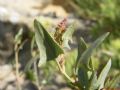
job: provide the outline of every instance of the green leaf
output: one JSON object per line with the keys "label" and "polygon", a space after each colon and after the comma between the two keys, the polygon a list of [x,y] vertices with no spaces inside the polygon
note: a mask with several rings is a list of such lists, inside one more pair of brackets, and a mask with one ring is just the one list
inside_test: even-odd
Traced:
{"label": "green leaf", "polygon": [[97,83],[96,85],[97,80],[97,76],[95,71],[93,71],[91,77],[89,81],[89,89],[87,90],[97,90]]}
{"label": "green leaf", "polygon": [[87,46],[83,38],[80,38],[78,41],[78,54],[75,66],[75,74],[77,72],[77,68],[80,63],[78,63],[82,54],[87,48]]}
{"label": "green leaf", "polygon": [[105,80],[110,69],[111,65],[111,59],[110,59],[105,66],[101,72],[96,83],[97,83],[97,85],[99,88],[99,90],[103,88]]}
{"label": "green leaf", "polygon": [[28,80],[35,81],[36,77],[35,79],[34,71],[33,70],[29,70],[25,72],[26,76],[26,77]]}
{"label": "green leaf", "polygon": [[32,38],[31,45],[31,53],[32,57],[36,56],[36,50],[35,52],[34,48],[36,44],[34,35]]}
{"label": "green leaf", "polygon": [[100,37],[95,41],[94,41],[90,47],[88,49],[87,47],[87,51],[86,49],[83,54],[81,56],[78,63],[80,63],[84,64],[85,67],[89,69],[90,69],[90,63],[89,65],[90,61],[90,58],[93,52],[104,40],[109,34],[110,33],[107,33],[105,34]]}
{"label": "green leaf", "polygon": [[53,60],[59,56],[57,55],[59,55],[65,52],[62,50],[62,49],[55,41],[50,35],[44,28],[39,21],[35,20],[34,20],[35,34],[36,43],[37,43],[40,53],[40,60],[38,66],[40,66],[47,61],[52,60]]}
{"label": "green leaf", "polygon": [[[74,68],[73,68],[75,64],[77,55],[77,50],[76,49],[68,52],[67,53],[65,57],[65,62],[66,60],[65,66],[66,72],[69,76],[73,76],[74,74]],[[67,63],[67,61],[68,61],[68,62]]]}
{"label": "green leaf", "polygon": [[16,44],[20,44],[22,39],[23,29],[21,28],[18,32],[16,36],[15,37],[15,42]]}
{"label": "green leaf", "polygon": [[88,79],[87,70],[85,68],[81,67],[78,69],[78,79],[81,89],[82,90],[88,90],[89,80]]}
{"label": "green leaf", "polygon": [[74,32],[75,26],[74,24],[73,24],[69,26],[65,32],[62,37],[63,43],[63,47],[68,47],[66,48],[70,49],[70,47],[68,43],[70,40],[72,43],[72,36]]}

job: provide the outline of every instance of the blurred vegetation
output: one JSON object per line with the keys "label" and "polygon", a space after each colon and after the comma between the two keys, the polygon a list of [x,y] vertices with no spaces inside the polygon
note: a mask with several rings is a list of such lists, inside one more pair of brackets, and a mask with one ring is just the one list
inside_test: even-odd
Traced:
{"label": "blurred vegetation", "polygon": [[[34,32],[30,32],[30,40],[32,37],[31,44],[31,54],[32,58],[28,63],[25,68],[26,78],[34,82],[39,87],[40,84],[51,84],[50,80],[54,77],[55,71],[58,71],[59,69],[54,61],[60,54],[64,54],[64,60],[61,65],[61,68],[66,71],[65,74],[67,73],[71,80],[70,83],[74,78],[77,82],[70,84],[71,88],[73,86],[71,85],[81,88],[81,90],[85,90],[84,87],[86,84],[87,89],[90,88],[89,90],[93,90],[93,88],[99,88],[95,87],[96,81],[97,81],[99,85],[98,85],[100,89],[104,83],[104,88],[111,88],[120,87],[120,34],[120,1],[118,0],[65,0],[74,8],[71,8],[75,10],[76,17],[77,15],[79,19],[81,17],[85,20],[90,20],[92,25],[92,23],[94,23],[90,28],[91,35],[94,41],[95,39],[107,32],[110,32],[110,34],[102,45],[92,54],[94,56],[90,56],[93,51],[100,43],[102,39],[99,39],[96,44],[96,42],[92,42],[92,41],[88,44],[84,43],[84,39],[80,38],[80,41],[76,42],[78,43],[78,49],[71,50],[67,50],[62,47],[70,48],[69,43],[69,41],[71,41],[74,30],[75,25],[72,25],[68,27],[64,26],[66,25],[66,19],[61,22],[63,23],[59,23],[57,27],[52,26],[52,24],[47,18],[47,20],[41,17],[37,18],[39,20],[34,22],[34,27],[36,30],[34,34]],[[22,30],[20,30],[20,31],[15,37],[15,53],[17,54],[19,53],[19,49],[21,49],[25,42],[21,40],[23,40]],[[16,73],[18,73],[18,77],[19,77],[19,73],[18,60],[16,60]],[[108,72],[111,65],[112,63],[112,67],[109,72],[107,78],[106,77],[107,72]],[[46,62],[47,60],[47,64],[39,68],[38,66],[40,66]],[[69,78],[65,78],[66,81],[69,82]],[[47,29],[51,30],[52,31],[47,31]],[[41,77],[39,77],[39,74],[41,74]],[[110,62],[108,60],[111,58]],[[105,64],[106,62],[109,62],[105,65]],[[77,67],[78,71],[76,69],[75,67]],[[50,32],[50,36],[48,32]],[[81,50],[85,48],[85,50]],[[18,58],[18,56],[15,57]],[[76,65],[79,64],[78,66]]]}
{"label": "blurred vegetation", "polygon": [[[117,78],[113,80],[115,81],[119,80],[117,81],[119,82],[117,87],[120,87],[120,68],[120,35],[120,2],[119,0],[70,0],[70,2],[68,2],[73,8],[74,9],[77,16],[80,17],[84,18],[85,20],[89,20],[95,24],[91,26],[91,34],[93,38],[94,39],[106,32],[110,32],[110,34],[105,43],[103,44],[102,44],[101,48],[97,49],[96,54],[95,52],[93,57],[92,57],[94,62],[93,63],[97,69],[102,66],[103,66],[103,63],[109,58],[107,57],[111,57],[112,61],[112,70],[110,74],[111,77],[115,77]],[[115,75],[115,74],[117,70],[117,75]],[[110,82],[110,81],[111,80],[107,81]],[[112,79],[111,82],[113,81]]]}
{"label": "blurred vegetation", "polygon": [[80,16],[85,18],[86,19],[95,20],[96,24],[92,29],[93,29],[94,36],[95,35],[100,34],[104,32],[107,32],[108,31],[112,33],[114,37],[116,37],[120,36],[119,29],[120,31],[120,26],[119,28],[120,22],[120,14],[119,16],[120,10],[120,1],[118,0],[72,0],[73,2],[73,4],[71,4],[75,9],[77,14]]}
{"label": "blurred vegetation", "polygon": [[[120,66],[120,29],[120,14],[119,16],[120,10],[120,1],[118,0],[81,0],[70,0],[72,1],[68,2],[76,11],[76,15],[83,18],[87,20],[91,20],[91,22],[94,21],[94,25],[92,26],[91,27],[91,35],[93,36],[94,40],[99,36],[106,32],[110,32],[110,34],[105,43],[101,45],[101,47],[96,50],[96,51],[92,57],[93,65],[96,71],[97,69],[99,74],[101,70],[101,67],[103,67],[107,61],[105,60],[108,60],[111,56],[112,64],[112,68],[109,74],[109,78],[107,78],[105,85],[105,87],[113,88],[114,87],[120,87]],[[77,57],[77,50],[72,50],[66,54],[65,61],[69,61],[66,63],[65,62],[66,70],[67,74],[72,77],[74,76],[73,73],[73,69],[75,61]],[[44,74],[46,74],[46,82],[50,80],[50,73],[53,74],[58,68],[55,69],[55,65],[56,66],[54,62],[48,62],[48,65],[43,67],[44,71]],[[45,29],[49,27],[49,24],[46,22],[42,24],[45,28]]]}
{"label": "blurred vegetation", "polygon": [[[55,61],[60,72],[67,80],[69,85],[70,83],[74,88],[76,90],[99,90],[105,87],[106,86],[104,86],[107,75],[111,67],[111,59],[108,60],[106,66],[104,63],[104,67],[97,73],[97,70],[95,69],[94,68],[93,62],[91,56],[94,51],[104,40],[109,34],[109,32],[106,33],[102,35],[97,39],[88,47],[86,43],[83,38],[79,38],[78,43],[77,53],[74,51],[73,53],[69,53],[63,48],[65,47],[69,49],[70,49],[70,47],[68,43],[72,38],[72,35],[74,31],[74,24],[69,26],[66,29],[66,19],[63,19],[58,25],[55,29],[56,30],[53,36],[52,37],[49,33],[39,21],[35,19],[34,21],[35,33],[35,40],[38,47],[40,59],[38,64],[36,64],[40,67],[41,67],[46,63],[51,61]],[[66,59],[65,58],[66,54],[68,54],[70,58]],[[53,66],[55,64],[48,64],[47,67]],[[53,70],[48,68],[48,69],[51,73]],[[113,85],[112,83],[111,85]],[[45,72],[45,69],[44,70]],[[49,77],[49,74],[48,75]]]}
{"label": "blurred vegetation", "polygon": [[72,7],[76,10],[76,14],[79,16],[89,20],[94,20],[95,22],[96,23],[92,26],[91,27],[91,33],[94,38],[94,39],[100,35],[106,32],[110,32],[110,36],[109,37],[106,41],[106,43],[100,48],[102,49],[98,49],[98,52],[102,52],[103,51],[102,55],[101,56],[106,53],[107,55],[112,57],[113,63],[113,65],[111,66],[118,68],[116,69],[120,69],[120,55],[119,57],[120,49],[120,14],[119,16],[120,10],[120,1],[118,0],[71,0],[70,4],[71,4]]}

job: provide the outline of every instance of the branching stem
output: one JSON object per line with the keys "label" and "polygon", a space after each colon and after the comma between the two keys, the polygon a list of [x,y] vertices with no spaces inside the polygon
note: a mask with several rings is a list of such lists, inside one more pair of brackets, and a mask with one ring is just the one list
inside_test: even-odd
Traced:
{"label": "branching stem", "polygon": [[23,42],[20,46],[16,43],[14,48],[15,52],[15,57],[16,69],[16,73],[17,85],[17,90],[22,90],[20,83],[20,79],[19,66],[19,54],[18,56],[19,52],[19,51],[23,46],[27,40],[23,41]]}

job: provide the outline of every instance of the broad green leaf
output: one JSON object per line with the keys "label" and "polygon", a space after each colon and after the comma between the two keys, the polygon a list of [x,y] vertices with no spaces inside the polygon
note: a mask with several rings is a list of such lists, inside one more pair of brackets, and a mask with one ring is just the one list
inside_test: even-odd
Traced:
{"label": "broad green leaf", "polygon": [[96,83],[97,83],[97,85],[99,88],[99,90],[103,88],[105,80],[110,69],[111,65],[111,60],[109,60],[101,72]]}
{"label": "broad green leaf", "polygon": [[59,56],[57,55],[63,54],[61,53],[65,53],[64,52],[61,48],[54,40],[50,35],[44,28],[39,21],[35,20],[34,20],[35,34],[36,43],[37,43],[40,53],[40,60],[38,66],[40,66],[47,61],[52,60],[53,60]]}
{"label": "broad green leaf", "polygon": [[73,76],[74,75],[73,70],[74,72],[74,68],[73,68],[75,64],[77,55],[77,50],[76,49],[68,52],[67,53],[65,56],[65,62],[66,60],[65,66],[66,72],[69,76]]}
{"label": "broad green leaf", "polygon": [[89,81],[88,78],[87,71],[84,67],[80,67],[78,70],[78,80],[81,87],[81,90],[88,90]]}
{"label": "broad green leaf", "polygon": [[84,52],[81,56],[78,63],[80,63],[85,64],[83,65],[89,69],[90,69],[90,64],[89,66],[90,60],[90,58],[93,52],[104,40],[109,34],[110,33],[107,33],[105,34],[100,37],[95,41],[94,41],[88,49],[84,51]]}
{"label": "broad green leaf", "polygon": [[75,66],[75,74],[77,72],[77,68],[80,63],[78,63],[82,54],[87,48],[87,46],[83,38],[80,38],[78,41],[78,54]]}
{"label": "broad green leaf", "polygon": [[63,43],[63,47],[68,47],[66,48],[70,49],[70,47],[68,43],[70,40],[72,43],[72,36],[74,32],[75,27],[73,23],[72,25],[69,26],[65,32],[62,37]]}

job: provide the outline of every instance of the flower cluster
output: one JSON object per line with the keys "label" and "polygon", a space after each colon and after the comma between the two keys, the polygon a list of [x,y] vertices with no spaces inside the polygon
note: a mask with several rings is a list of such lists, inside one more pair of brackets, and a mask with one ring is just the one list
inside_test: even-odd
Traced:
{"label": "flower cluster", "polygon": [[54,39],[57,40],[55,41],[59,43],[59,45],[62,45],[62,36],[66,29],[67,23],[67,19],[65,18],[57,25],[56,30],[54,35]]}

